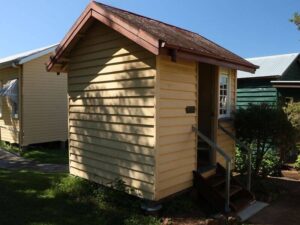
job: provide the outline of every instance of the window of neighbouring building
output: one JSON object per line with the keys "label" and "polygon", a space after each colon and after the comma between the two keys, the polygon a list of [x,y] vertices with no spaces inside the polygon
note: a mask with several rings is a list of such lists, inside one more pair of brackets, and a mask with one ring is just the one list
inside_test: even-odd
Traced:
{"label": "window of neighbouring building", "polygon": [[[2,112],[3,114],[2,110],[3,111],[2,107],[3,109],[3,99],[0,95],[0,118],[2,118]],[[3,82],[4,81],[0,80],[0,89],[4,88],[3,87]]]}
{"label": "window of neighbouring building", "polygon": [[15,80],[9,80],[0,90],[0,96],[7,97],[11,106],[11,114],[12,118],[18,118],[18,106],[19,102],[18,79],[13,79]]}

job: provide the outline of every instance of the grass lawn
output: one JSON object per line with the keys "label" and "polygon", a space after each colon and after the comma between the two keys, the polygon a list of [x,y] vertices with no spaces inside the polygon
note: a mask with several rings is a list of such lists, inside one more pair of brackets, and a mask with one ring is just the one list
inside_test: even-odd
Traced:
{"label": "grass lawn", "polygon": [[68,164],[68,150],[66,149],[64,150],[60,149],[59,143],[49,143],[37,145],[33,145],[29,147],[26,151],[20,153],[20,149],[16,146],[4,142],[0,142],[0,146],[1,148],[13,153],[16,153],[27,159],[38,161],[38,162],[43,163],[64,164]]}
{"label": "grass lawn", "polygon": [[[164,218],[171,218],[167,224],[170,225],[193,224],[199,224],[199,220],[203,221],[203,214],[196,201],[189,195],[185,195],[176,198],[164,204],[160,217],[147,216],[143,214],[141,207],[141,200],[118,190],[124,190],[125,187],[121,181],[116,182],[112,185],[116,190],[92,183],[82,179],[65,174],[52,174],[29,171],[13,171],[0,169],[0,224],[3,225],[104,225],[160,225]],[[189,221],[193,223],[185,223]]]}
{"label": "grass lawn", "polygon": [[29,149],[21,154],[22,157],[33,160],[43,163],[63,164],[68,164],[68,150],[54,149],[56,148],[52,149],[38,147],[34,147],[30,149]]}
{"label": "grass lawn", "polygon": [[75,178],[65,174],[48,174],[25,171],[18,171],[0,170],[0,224],[3,225],[60,225],[94,225],[142,224],[155,225],[159,224],[158,219],[151,217],[141,216],[137,199],[130,199],[130,204],[128,197],[121,196],[121,192],[110,191],[106,188],[96,188],[90,183],[78,178]]}

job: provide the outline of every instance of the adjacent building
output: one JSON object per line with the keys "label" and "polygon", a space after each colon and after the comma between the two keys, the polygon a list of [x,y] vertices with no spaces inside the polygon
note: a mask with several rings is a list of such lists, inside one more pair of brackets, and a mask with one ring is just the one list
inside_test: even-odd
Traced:
{"label": "adjacent building", "polygon": [[62,74],[58,76],[56,73],[47,73],[45,65],[51,55],[54,51],[57,45],[50,46],[25,52],[0,59],[0,140],[6,142],[18,144],[23,148],[31,144],[58,141],[67,141],[67,78]]}
{"label": "adjacent building", "polygon": [[247,107],[249,103],[254,104],[266,103],[272,105],[281,105],[292,102],[300,102],[300,60],[299,53],[294,53],[292,54],[276,55],[263,57],[249,58],[247,60],[259,66],[255,74],[242,71],[238,71],[238,84],[237,107]]}

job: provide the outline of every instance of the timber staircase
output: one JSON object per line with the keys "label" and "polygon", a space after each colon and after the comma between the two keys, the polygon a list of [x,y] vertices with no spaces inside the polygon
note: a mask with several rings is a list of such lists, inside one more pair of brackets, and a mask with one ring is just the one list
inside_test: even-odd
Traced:
{"label": "timber staircase", "polygon": [[[231,212],[237,213],[255,202],[255,196],[250,192],[251,176],[251,167],[249,166],[248,176],[247,189],[236,179],[232,175],[231,170],[232,158],[221,148],[214,142],[202,133],[195,127],[193,126],[193,131],[197,134],[198,140],[198,170],[193,172],[194,176],[194,186],[197,190],[200,196],[207,201],[214,210],[228,213]],[[213,148],[225,161],[226,169],[219,164],[215,166],[211,164],[212,150]],[[237,142],[239,143],[247,149],[247,146],[245,146],[228,131],[226,129],[219,125],[220,129]],[[249,149],[249,165],[251,165],[251,152]]]}
{"label": "timber staircase", "polygon": [[[197,171],[194,171],[194,186],[199,194],[210,206],[210,207],[219,212],[225,212],[226,196],[226,170],[219,164],[216,166],[211,166],[206,170],[203,168]],[[253,194],[243,187],[244,186],[231,175],[231,180],[230,184],[229,195],[230,199],[229,202],[230,212],[236,213],[242,210],[255,202],[255,198]]]}
{"label": "timber staircase", "polygon": [[210,165],[211,157],[211,149],[209,145],[200,138],[198,138],[197,159],[198,164],[202,166],[203,167],[209,166]]}

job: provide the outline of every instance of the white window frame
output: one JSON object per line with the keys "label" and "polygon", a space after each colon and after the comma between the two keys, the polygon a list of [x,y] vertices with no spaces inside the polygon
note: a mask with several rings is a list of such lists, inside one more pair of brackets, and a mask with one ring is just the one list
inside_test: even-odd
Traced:
{"label": "white window frame", "polygon": [[11,115],[13,119],[18,119],[19,117],[18,113],[19,115],[19,105],[13,102],[11,104],[11,108],[12,110]]}
{"label": "white window frame", "polygon": [[[218,112],[219,118],[230,118],[231,114],[231,85],[230,74],[229,74],[222,72],[219,74],[218,85]],[[227,99],[226,114],[221,114],[220,111],[221,110],[220,105],[221,92],[220,85],[221,79],[222,77],[226,77],[228,82],[227,85]]]}
{"label": "white window frame", "polygon": [[[3,116],[3,98],[4,97],[0,96],[0,118],[4,117]],[[0,88],[3,88],[3,80],[0,80]]]}

